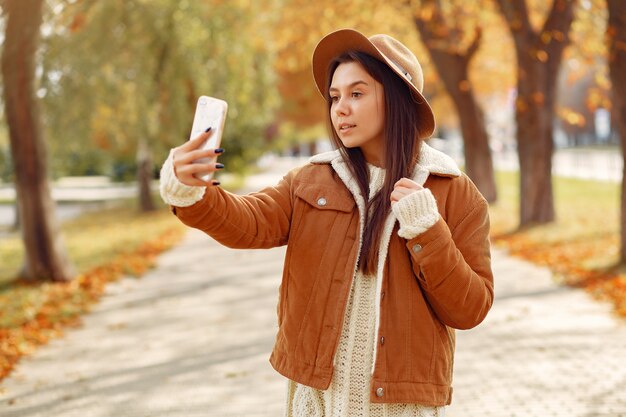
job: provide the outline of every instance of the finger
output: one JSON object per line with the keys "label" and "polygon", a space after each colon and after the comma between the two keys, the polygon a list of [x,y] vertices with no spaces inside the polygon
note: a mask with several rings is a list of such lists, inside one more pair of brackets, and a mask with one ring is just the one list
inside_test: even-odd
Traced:
{"label": "finger", "polygon": [[196,137],[188,141],[184,144],[180,146],[180,149],[187,151],[193,150],[198,148],[209,138],[212,133],[212,128],[210,127],[206,129],[206,130]]}
{"label": "finger", "polygon": [[192,161],[208,157],[213,157],[218,156],[224,152],[225,151],[221,148],[211,148],[213,149],[196,150],[189,153],[193,154],[191,158]]}
{"label": "finger", "polygon": [[404,195],[397,189],[393,191],[390,196],[390,199],[392,203],[398,201]]}
{"label": "finger", "polygon": [[392,193],[390,197],[392,201],[399,201],[400,199],[418,191],[418,190],[414,189],[411,189],[403,187],[397,187]]}
{"label": "finger", "polygon": [[394,184],[397,186],[403,186],[409,188],[414,184],[417,185],[415,182],[405,177],[404,177],[400,179]]}
{"label": "finger", "polygon": [[210,179],[206,181],[199,178],[193,177],[192,177],[186,181],[190,184],[187,185],[197,186],[208,187],[217,186],[221,184],[219,180],[214,179]]}
{"label": "finger", "polygon": [[404,186],[398,185],[396,187],[395,185],[393,192],[392,190],[392,194],[401,195],[407,194],[406,193],[410,190]]}
{"label": "finger", "polygon": [[186,185],[191,186],[202,186],[204,187],[214,185],[210,182],[204,181],[195,177],[192,176],[184,179],[180,179],[180,182]]}
{"label": "finger", "polygon": [[207,180],[201,179],[205,175],[210,174],[210,172],[204,171],[205,172],[200,171],[196,172],[188,172],[183,175],[180,175],[178,178],[180,182],[186,185],[193,186],[211,186],[220,185],[220,181],[213,178]]}
{"label": "finger", "polygon": [[191,179],[190,182],[194,182],[197,186],[202,186],[206,187],[217,186],[221,184],[222,183],[218,180],[211,178],[213,179],[204,180],[200,178],[194,176],[192,181]]}
{"label": "finger", "polygon": [[182,166],[177,169],[177,173],[182,176],[186,176],[196,174],[207,174],[215,172],[218,168],[215,166],[218,164],[212,164],[195,163],[191,164],[187,164]]}
{"label": "finger", "polygon": [[175,161],[180,164],[184,164],[188,163],[205,158],[214,157],[219,155],[225,151],[221,148],[214,149],[210,149],[202,150],[198,149],[187,152],[180,155],[175,155]]}
{"label": "finger", "polygon": [[408,189],[420,190],[424,187],[420,185],[414,181],[407,178],[401,178],[401,179],[397,181],[394,185],[394,187],[404,187]]}
{"label": "finger", "polygon": [[396,186],[401,186],[406,184],[407,178],[405,177],[401,178],[393,185]]}

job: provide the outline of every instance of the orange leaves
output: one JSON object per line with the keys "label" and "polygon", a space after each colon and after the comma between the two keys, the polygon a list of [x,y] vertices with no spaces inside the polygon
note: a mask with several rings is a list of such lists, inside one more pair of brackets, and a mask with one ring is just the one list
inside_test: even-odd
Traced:
{"label": "orange leaves", "polygon": [[543,105],[545,101],[545,95],[543,92],[537,91],[531,94],[532,101],[537,105]]}
{"label": "orange leaves", "polygon": [[498,172],[499,202],[490,207],[490,215],[492,222],[492,239],[497,245],[506,247],[510,254],[550,268],[558,277],[560,283],[584,288],[595,296],[609,300],[614,304],[616,312],[626,318],[626,267],[617,268],[614,266],[618,260],[620,247],[619,238],[620,211],[618,203],[620,192],[620,184],[611,182],[573,179],[554,176],[553,181],[558,222],[518,230],[516,221],[519,208],[519,173]]}
{"label": "orange leaves", "polygon": [[85,14],[81,13],[77,13],[73,18],[69,26],[70,31],[74,33],[77,32],[82,29],[85,24],[86,20],[86,18]]}
{"label": "orange leaves", "polygon": [[620,41],[616,41],[614,44],[616,49],[623,50],[621,51],[626,51],[626,42]]}
{"label": "orange leaves", "polygon": [[460,91],[465,92],[466,92],[470,91],[471,87],[471,85],[469,81],[467,80],[463,80],[461,81],[460,81],[458,86]]}
{"label": "orange leaves", "polygon": [[518,232],[513,234],[495,236],[494,241],[506,247],[511,255],[525,259],[534,263],[548,267],[556,274],[560,276],[565,284],[572,286],[583,288],[595,297],[612,303],[617,314],[626,318],[626,271],[607,266],[617,255],[619,244],[617,234],[611,233],[599,234],[590,238],[585,237],[564,239],[557,242],[544,242],[536,240],[531,233]]}
{"label": "orange leaves", "polygon": [[575,126],[584,127],[586,124],[586,120],[584,115],[570,108],[566,107],[562,107],[557,109],[557,113],[561,119],[570,125]]}
{"label": "orange leaves", "polygon": [[626,317],[626,274],[613,272],[602,275],[593,276],[585,281],[583,287],[593,296],[601,300],[610,302],[613,304],[615,312],[622,317]]}
{"label": "orange leaves", "polygon": [[567,35],[563,32],[559,30],[546,30],[541,33],[540,38],[541,42],[545,45],[547,45],[553,40],[557,41],[558,42],[564,42],[566,39]]}
{"label": "orange leaves", "polygon": [[417,17],[421,20],[426,22],[430,22],[435,12],[435,7],[434,3],[430,3],[420,8],[417,14]]}
{"label": "orange leaves", "polygon": [[[103,293],[107,283],[115,281],[125,275],[140,276],[153,266],[156,258],[160,253],[172,246],[182,238],[184,229],[178,225],[163,233],[153,240],[146,242],[130,252],[120,254],[106,264],[93,268],[69,282],[63,283],[41,283],[39,288],[43,293],[44,302],[38,306],[29,319],[20,324],[0,328],[0,380],[9,374],[16,362],[23,356],[33,352],[37,347],[62,334],[63,328],[78,324],[80,314],[87,312],[92,304],[98,300]],[[19,286],[33,286],[34,284],[18,283]]]}
{"label": "orange leaves", "polygon": [[560,31],[554,30],[552,33],[553,38],[558,41],[561,42],[565,41],[566,39],[566,35],[565,33]]}
{"label": "orange leaves", "polygon": [[545,101],[545,94],[539,91],[536,91],[529,95],[525,96],[520,95],[516,99],[516,110],[521,113],[525,112],[529,110],[529,106],[542,106]]}
{"label": "orange leaves", "polygon": [[509,22],[510,26],[513,31],[518,31],[522,29],[523,27],[523,22],[520,18],[516,17]]}
{"label": "orange leaves", "polygon": [[543,63],[547,62],[549,58],[548,53],[544,50],[538,50],[535,52],[535,56],[537,59],[538,60]]}

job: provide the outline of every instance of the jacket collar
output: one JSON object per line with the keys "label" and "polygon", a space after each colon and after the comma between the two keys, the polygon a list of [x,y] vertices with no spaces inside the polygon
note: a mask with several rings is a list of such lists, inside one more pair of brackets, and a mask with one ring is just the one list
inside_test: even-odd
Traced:
{"label": "jacket collar", "polygon": [[[429,174],[447,177],[457,177],[462,174],[456,163],[452,158],[442,152],[435,149],[423,142],[420,151],[420,158],[414,172],[413,178],[417,183],[423,184]],[[315,155],[310,158],[309,162],[315,164],[330,164],[334,167],[341,165],[343,161],[339,150],[335,150]]]}

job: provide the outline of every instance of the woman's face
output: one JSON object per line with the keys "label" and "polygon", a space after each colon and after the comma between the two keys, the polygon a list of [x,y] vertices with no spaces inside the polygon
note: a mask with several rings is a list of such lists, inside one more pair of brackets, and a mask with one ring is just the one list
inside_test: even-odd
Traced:
{"label": "woman's face", "polygon": [[333,126],[338,136],[345,147],[350,148],[360,147],[367,161],[380,167],[383,159],[384,133],[384,94],[382,84],[377,81],[357,62],[347,62],[339,65],[333,75],[329,92],[331,99],[330,115]]}

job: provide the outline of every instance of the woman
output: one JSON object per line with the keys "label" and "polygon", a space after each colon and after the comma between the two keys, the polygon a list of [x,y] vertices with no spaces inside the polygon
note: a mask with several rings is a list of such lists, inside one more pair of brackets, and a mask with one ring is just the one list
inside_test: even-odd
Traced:
{"label": "woman", "polygon": [[222,165],[192,164],[198,158],[219,154],[223,150],[197,151],[209,132],[173,150],[162,168],[161,194],[186,225],[201,229],[225,245],[235,248],[265,248],[288,245],[278,305],[279,329],[270,361],[276,370],[289,379],[287,416],[441,416],[450,402],[455,329],[473,328],[484,319],[493,302],[493,280],[490,263],[488,207],[486,201],[451,159],[422,142],[435,130],[434,114],[422,94],[423,76],[418,60],[403,44],[385,34],[368,38],[355,30],[345,29],[330,33],[319,42],[312,57],[316,86],[327,101],[330,136],[338,150],[314,156],[307,165],[289,172],[277,185],[246,196],[233,195],[221,189],[216,181],[204,182],[193,176],[221,169]]}

